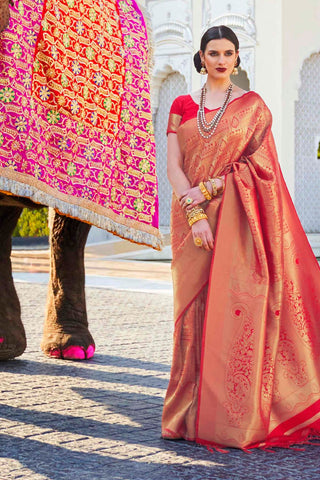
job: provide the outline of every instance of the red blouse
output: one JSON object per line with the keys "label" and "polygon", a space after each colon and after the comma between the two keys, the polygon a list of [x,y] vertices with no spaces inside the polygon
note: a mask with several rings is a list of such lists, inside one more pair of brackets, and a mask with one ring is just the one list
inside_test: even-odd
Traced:
{"label": "red blouse", "polygon": [[[170,133],[177,133],[178,127],[187,121],[193,118],[196,118],[199,107],[199,105],[195,102],[190,94],[186,95],[182,95],[176,98],[173,102],[170,110],[167,130],[167,134]],[[230,104],[246,95],[252,91],[249,91],[240,96],[232,100],[229,104]],[[209,109],[205,107],[205,111],[209,112],[219,109]]]}
{"label": "red blouse", "polygon": [[173,102],[170,111],[169,116],[169,120],[168,124],[167,133],[176,133],[179,126],[188,120],[196,117],[198,112],[199,106],[192,98],[190,94],[186,95],[182,95],[176,98]]}

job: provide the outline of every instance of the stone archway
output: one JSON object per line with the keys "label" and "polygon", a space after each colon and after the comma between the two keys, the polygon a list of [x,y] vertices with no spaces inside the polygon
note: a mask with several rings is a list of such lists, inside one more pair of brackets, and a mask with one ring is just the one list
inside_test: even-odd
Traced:
{"label": "stone archway", "polygon": [[295,105],[295,205],[302,224],[306,232],[311,233],[320,233],[320,160],[318,157],[318,151],[320,139],[320,101],[318,84],[316,80],[320,78],[320,53],[315,53],[304,61],[301,72],[301,84],[299,90],[298,100]]}
{"label": "stone archway", "polygon": [[185,79],[180,73],[174,72],[169,74],[162,83],[159,92],[159,97],[158,108],[154,118],[155,130],[155,135],[157,158],[157,169],[159,188],[160,226],[163,227],[168,227],[170,224],[170,215],[172,191],[171,187],[167,178],[167,143],[166,132],[169,112],[172,102],[176,97],[187,93],[187,84]]}

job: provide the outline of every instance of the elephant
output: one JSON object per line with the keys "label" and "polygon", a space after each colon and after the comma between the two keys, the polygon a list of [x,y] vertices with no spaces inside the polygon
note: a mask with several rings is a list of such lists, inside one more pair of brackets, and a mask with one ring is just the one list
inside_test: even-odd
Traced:
{"label": "elephant", "polygon": [[[62,215],[51,209],[49,214],[50,224],[50,276],[48,290],[47,309],[41,346],[44,353],[50,357],[68,359],[89,359],[94,355],[95,343],[88,329],[85,294],[84,248],[90,228],[89,224]],[[11,236],[23,208],[37,208],[42,207],[25,198],[1,194],[0,199],[0,243],[2,247],[0,251],[0,309],[1,313],[0,322],[0,360],[7,360],[21,355],[26,347],[26,339],[25,332],[21,319],[19,300],[13,282],[10,257],[11,251]]]}
{"label": "elephant", "polygon": [[0,33],[6,29],[8,25],[10,17],[10,15],[9,4],[13,6],[13,0],[0,0]]}
{"label": "elephant", "polygon": [[[91,0],[91,9],[86,2],[80,4],[71,0],[61,3],[61,12],[69,8],[70,16],[60,14],[56,4],[53,9],[51,0],[33,3],[20,1],[12,13],[8,31],[13,33],[5,37],[9,19],[9,0],[0,0],[0,28],[4,40],[3,71],[7,74],[0,86],[0,172],[0,360],[12,359],[22,354],[26,347],[25,331],[21,320],[19,300],[13,283],[11,261],[11,237],[23,208],[49,207],[50,276],[48,289],[47,308],[41,345],[42,351],[52,358],[82,360],[91,358],[95,351],[95,344],[88,328],[85,295],[84,250],[88,234],[92,223],[121,237],[159,249],[161,244],[161,235],[158,229],[158,205],[148,68],[147,28],[142,13],[134,0]],[[88,28],[88,34],[83,41],[91,44],[84,52],[71,46],[72,39],[80,37],[90,21],[98,33],[96,41],[92,29]],[[87,84],[81,84],[77,91],[73,88],[79,76],[69,81],[63,71],[76,76],[78,68],[86,72]],[[55,50],[56,44],[45,46],[53,38],[59,38],[60,26],[62,53]],[[115,45],[105,51],[104,28],[106,39],[115,38]],[[30,82],[24,65],[35,72],[35,85]],[[72,17],[78,22],[69,36],[62,33],[71,28]],[[100,68],[93,61],[103,61],[102,54],[110,57]],[[79,19],[88,9],[88,13],[83,25]],[[136,59],[131,53],[140,51]],[[119,41],[120,33],[125,41]],[[130,36],[133,27],[135,36]],[[141,91],[143,96],[135,97]]]}
{"label": "elephant", "polygon": [[[44,353],[54,358],[75,359],[88,359],[94,355],[95,347],[94,341],[88,329],[84,285],[85,281],[84,268],[84,249],[87,237],[90,229],[90,225],[62,215],[56,212],[51,212],[50,245],[50,276],[48,294],[47,310],[41,347]],[[26,337],[21,315],[19,300],[13,282],[10,256],[11,252],[11,237],[23,208],[42,208],[37,204],[26,198],[0,194],[0,242],[2,246],[0,254],[0,283],[1,287],[0,300],[1,317],[0,322],[0,360],[8,360],[21,355],[26,347]],[[0,33],[7,28],[9,21],[9,4],[13,5],[12,0],[0,0]],[[73,278],[77,278],[76,284]]]}

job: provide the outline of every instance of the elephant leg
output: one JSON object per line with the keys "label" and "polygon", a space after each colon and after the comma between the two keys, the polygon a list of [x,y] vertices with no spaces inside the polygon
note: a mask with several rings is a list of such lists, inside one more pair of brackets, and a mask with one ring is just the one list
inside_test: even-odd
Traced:
{"label": "elephant leg", "polygon": [[5,30],[8,26],[10,18],[10,17],[9,2],[12,6],[13,4],[12,0],[0,0],[0,33]]}
{"label": "elephant leg", "polygon": [[95,347],[94,341],[88,329],[85,294],[84,248],[91,225],[63,216],[51,209],[49,215],[51,260],[50,267],[50,276],[48,292],[47,311],[41,348],[46,355],[57,358],[81,360],[90,358],[94,355]]}
{"label": "elephant leg", "polygon": [[0,209],[0,360],[9,360],[22,354],[26,347],[26,340],[25,331],[21,319],[21,313],[19,301],[14,285],[12,275],[11,258],[10,260],[11,250],[11,237],[20,215],[22,211],[21,207],[3,206],[1,204]]}

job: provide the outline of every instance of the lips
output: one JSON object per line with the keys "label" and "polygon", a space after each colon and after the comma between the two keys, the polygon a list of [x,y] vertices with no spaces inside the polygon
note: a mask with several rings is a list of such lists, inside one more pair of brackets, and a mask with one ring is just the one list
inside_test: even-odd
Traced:
{"label": "lips", "polygon": [[224,68],[217,68],[216,70],[220,72],[224,72],[228,69]]}

